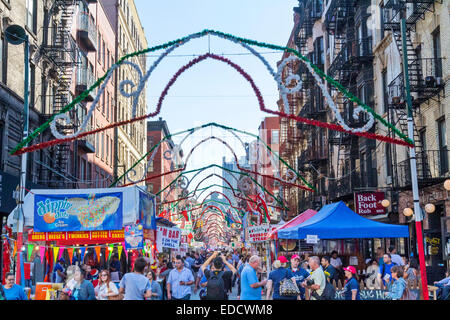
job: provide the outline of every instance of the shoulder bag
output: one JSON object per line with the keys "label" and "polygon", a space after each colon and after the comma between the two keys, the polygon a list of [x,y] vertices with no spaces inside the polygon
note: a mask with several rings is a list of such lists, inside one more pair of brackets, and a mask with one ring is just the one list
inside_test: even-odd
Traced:
{"label": "shoulder bag", "polygon": [[287,278],[287,271],[286,269],[286,274],[284,279],[280,281],[280,296],[288,296],[293,297],[291,296],[296,296],[300,295],[300,292],[297,286],[293,282],[292,280]]}

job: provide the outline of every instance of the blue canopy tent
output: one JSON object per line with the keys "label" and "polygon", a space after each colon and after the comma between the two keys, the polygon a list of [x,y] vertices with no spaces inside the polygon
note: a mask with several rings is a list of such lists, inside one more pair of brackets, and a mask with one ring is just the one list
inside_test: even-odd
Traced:
{"label": "blue canopy tent", "polygon": [[309,219],[299,225],[289,228],[278,230],[278,239],[306,239],[307,235],[317,235],[319,239],[336,239],[359,238],[392,238],[409,237],[409,231],[408,226],[387,224],[370,220],[359,215],[346,206],[344,202],[341,201],[336,203],[325,205],[319,212]]}

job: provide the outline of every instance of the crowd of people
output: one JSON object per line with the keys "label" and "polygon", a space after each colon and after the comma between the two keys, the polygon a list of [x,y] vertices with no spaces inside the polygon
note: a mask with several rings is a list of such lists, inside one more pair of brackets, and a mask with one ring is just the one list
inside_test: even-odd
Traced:
{"label": "crowd of people", "polygon": [[[335,298],[337,281],[343,283],[343,295],[346,300],[360,300],[360,281],[362,276],[366,289],[385,289],[386,299],[399,300],[413,300],[417,298],[409,289],[410,283],[418,280],[419,268],[415,258],[408,259],[397,254],[395,248],[391,247],[386,253],[379,247],[375,258],[366,260],[367,267],[362,274],[358,274],[354,266],[344,266],[336,251],[329,256],[311,256],[307,253],[300,256],[295,254],[290,257],[280,256],[272,263],[272,271],[264,277],[265,269],[259,256],[240,253],[236,250],[207,251],[203,249],[198,251],[188,252],[185,257],[176,256],[170,261],[163,259],[151,266],[149,258],[140,257],[135,260],[132,272],[122,274],[121,265],[117,256],[113,256],[107,268],[97,269],[88,264],[66,266],[63,258],[59,259],[53,268],[52,279],[54,283],[61,283],[63,288],[58,299],[65,300],[189,300],[197,293],[201,300],[228,300],[231,292],[237,286],[237,300],[287,300],[331,300]],[[0,285],[0,299],[15,300],[24,300],[28,299],[22,287],[16,284],[14,273],[7,273],[5,286]],[[450,299],[450,269],[446,274],[446,278],[433,284],[438,288],[438,299]]]}

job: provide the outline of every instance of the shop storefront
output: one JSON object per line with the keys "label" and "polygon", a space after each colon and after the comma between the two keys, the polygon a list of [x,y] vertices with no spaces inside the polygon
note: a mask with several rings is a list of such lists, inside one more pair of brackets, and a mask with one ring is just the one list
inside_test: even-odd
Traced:
{"label": "shop storefront", "polygon": [[[441,280],[445,277],[445,272],[450,264],[449,256],[450,240],[449,236],[450,228],[450,200],[448,193],[445,189],[443,184],[420,188],[420,205],[422,209],[423,219],[423,224],[424,244],[428,283]],[[400,218],[411,224],[412,243],[415,244],[415,239],[414,220],[412,216],[405,216],[413,206],[412,193],[411,191],[400,192],[399,211]],[[414,244],[414,252],[418,252],[416,250]]]}

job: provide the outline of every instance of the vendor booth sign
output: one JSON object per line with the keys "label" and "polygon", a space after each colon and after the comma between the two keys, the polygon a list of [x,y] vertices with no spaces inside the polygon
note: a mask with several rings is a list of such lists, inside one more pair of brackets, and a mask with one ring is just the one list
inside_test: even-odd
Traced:
{"label": "vendor booth sign", "polygon": [[158,226],[157,229],[157,250],[162,252],[162,248],[169,248],[174,249],[179,248],[181,239],[181,230],[177,228],[172,228],[160,226]]}
{"label": "vendor booth sign", "polygon": [[139,219],[143,224],[144,229],[156,230],[156,219],[155,210],[156,208],[155,197],[141,191],[139,191]]}
{"label": "vendor booth sign", "polygon": [[144,249],[143,241],[144,243],[144,232],[143,225],[141,224],[137,224],[135,225],[128,225],[124,227],[125,244],[126,250]]}
{"label": "vendor booth sign", "polygon": [[355,201],[355,212],[360,215],[381,215],[386,213],[384,208],[381,203],[385,198],[385,194],[382,192],[366,192],[362,193],[354,193]]}
{"label": "vendor booth sign", "polygon": [[122,242],[124,239],[124,230],[111,230],[107,231],[69,232],[30,232],[28,235],[28,242],[47,241],[70,241],[74,243],[83,243],[83,241],[113,242]]}
{"label": "vendor booth sign", "polygon": [[268,234],[271,230],[275,229],[275,227],[270,225],[260,225],[258,226],[249,227],[247,228],[248,232],[248,239],[250,243],[262,242],[265,241],[269,240],[268,238]]}
{"label": "vendor booth sign", "polygon": [[122,210],[122,192],[111,192],[113,193],[50,194],[36,194],[34,198],[34,231],[39,232],[76,231],[118,230],[122,228],[123,213]]}

